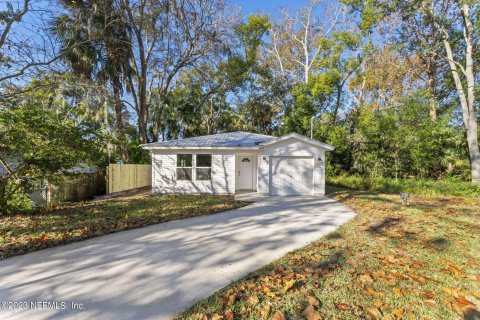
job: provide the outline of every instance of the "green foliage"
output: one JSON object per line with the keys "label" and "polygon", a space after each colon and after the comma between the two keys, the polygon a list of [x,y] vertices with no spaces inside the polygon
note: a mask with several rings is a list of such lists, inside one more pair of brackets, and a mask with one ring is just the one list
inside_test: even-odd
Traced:
{"label": "green foliage", "polygon": [[140,137],[135,127],[130,126],[126,128],[126,133],[128,140],[128,149],[130,157],[131,163],[136,164],[151,164],[151,158],[148,150],[144,150],[141,145]]}
{"label": "green foliage", "polygon": [[263,36],[267,34],[271,26],[268,17],[264,15],[259,15],[251,14],[248,19],[247,22],[235,27],[235,30],[245,50],[245,60],[248,62],[254,62],[258,57],[258,50],[262,42]]}
{"label": "green foliage", "polygon": [[413,178],[409,179],[397,179],[378,177],[365,177],[358,175],[327,176],[327,183],[334,186],[363,191],[370,191],[384,193],[394,193],[407,192],[416,195],[451,196],[459,196],[480,197],[480,187],[459,179],[446,179],[442,180],[424,179]]}
{"label": "green foliage", "polygon": [[351,168],[352,164],[352,158],[353,154],[349,148],[349,129],[347,123],[342,123],[334,127],[328,132],[325,131],[329,128],[318,121],[315,129],[317,133],[322,130],[321,136],[328,136],[326,143],[335,146],[335,151],[326,153],[327,158],[326,175],[328,176],[337,175],[344,172],[348,172]]}
{"label": "green foliage", "polygon": [[225,78],[230,87],[229,91],[233,93],[238,97],[235,110],[239,115],[240,125],[238,129],[246,131],[253,131],[266,134],[270,134],[278,129],[276,125],[281,111],[284,107],[284,103],[287,101],[288,85],[281,80],[275,78],[267,62],[262,59],[261,55],[264,43],[264,38],[268,35],[271,24],[267,16],[259,15],[250,15],[247,22],[241,24],[234,29],[238,43],[238,48],[230,58],[220,67],[225,73]]}
{"label": "green foliage", "polygon": [[[372,49],[367,45],[362,43],[362,36],[354,31],[335,31],[332,36],[318,39],[319,52],[310,72],[307,83],[301,83],[294,85],[292,90],[293,104],[285,110],[285,124],[282,130],[285,133],[294,132],[306,134],[310,131],[310,121],[311,117],[318,117],[324,115],[330,119],[329,128],[335,126],[344,99],[345,91],[345,85],[350,78],[359,68],[364,56]],[[316,133],[315,137],[323,139],[329,136],[323,135]]]}
{"label": "green foliage", "polygon": [[46,177],[52,181],[58,178],[59,173],[81,163],[92,164],[103,159],[103,155],[100,150],[102,135],[93,128],[83,123],[79,124],[69,118],[59,119],[57,113],[38,105],[27,103],[18,104],[8,108],[2,108],[0,114],[0,156],[2,160],[10,165],[12,172],[1,176],[0,184],[7,187],[0,190],[0,211],[9,212],[16,209],[20,199],[26,199],[16,193],[27,193],[32,179],[38,180]]}
{"label": "green foliage", "polygon": [[[338,129],[331,131],[328,142],[340,148],[332,154],[329,171],[336,174],[340,173],[340,168],[348,168],[347,172],[360,174],[371,177],[404,177],[411,176],[441,178],[458,174],[462,178],[464,173],[458,172],[460,168],[456,168],[457,159],[467,159],[462,132],[452,125],[452,116],[448,114],[442,115],[434,123],[429,117],[429,109],[428,98],[422,91],[415,95],[404,100],[398,106],[380,110],[366,106],[358,110],[358,114],[352,114],[348,122]],[[347,125],[352,128],[353,132],[347,132]]]}

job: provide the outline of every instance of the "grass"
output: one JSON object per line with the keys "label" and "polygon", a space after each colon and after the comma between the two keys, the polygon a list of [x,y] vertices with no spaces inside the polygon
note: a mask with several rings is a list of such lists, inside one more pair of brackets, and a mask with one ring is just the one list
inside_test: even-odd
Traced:
{"label": "grass", "polygon": [[339,191],[332,196],[357,211],[358,216],[334,232],[303,248],[289,253],[280,259],[221,290],[179,315],[175,319],[308,319],[480,319],[479,305],[480,301],[480,199],[469,197],[450,197],[414,196],[409,207],[403,206],[398,195]]}
{"label": "grass", "polygon": [[359,191],[366,191],[386,193],[394,193],[407,192],[418,195],[451,196],[480,197],[480,186],[475,186],[468,182],[457,179],[434,180],[430,179],[403,179],[381,178],[383,177],[373,178],[363,177],[356,175],[350,176],[342,175],[328,178],[328,183],[338,187],[351,189]]}
{"label": "grass", "polygon": [[235,201],[232,196],[224,196],[170,195],[156,196],[144,194],[131,197],[80,203],[33,214],[21,214],[0,216],[0,259],[16,255],[106,234],[150,225],[168,221],[215,213],[240,207],[247,205],[247,202]]}

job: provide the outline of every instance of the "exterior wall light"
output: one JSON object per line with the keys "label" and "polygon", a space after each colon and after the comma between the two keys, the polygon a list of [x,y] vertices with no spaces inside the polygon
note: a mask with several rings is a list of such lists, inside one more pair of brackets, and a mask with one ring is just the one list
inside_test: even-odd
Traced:
{"label": "exterior wall light", "polygon": [[323,161],[321,157],[319,157],[318,160],[320,163],[321,164],[323,164]]}

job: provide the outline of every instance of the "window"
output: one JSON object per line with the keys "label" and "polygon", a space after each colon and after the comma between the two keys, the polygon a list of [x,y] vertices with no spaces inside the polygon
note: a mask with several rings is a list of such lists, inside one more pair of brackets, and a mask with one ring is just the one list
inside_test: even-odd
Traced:
{"label": "window", "polygon": [[192,154],[177,154],[177,167],[176,172],[177,176],[177,180],[192,180]]}
{"label": "window", "polygon": [[211,172],[212,158],[211,154],[197,154],[196,157],[196,180],[211,180]]}

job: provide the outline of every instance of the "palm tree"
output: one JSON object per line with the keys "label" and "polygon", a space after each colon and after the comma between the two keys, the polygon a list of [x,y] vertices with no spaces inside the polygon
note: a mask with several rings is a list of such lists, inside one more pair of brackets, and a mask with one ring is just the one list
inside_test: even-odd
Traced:
{"label": "palm tree", "polygon": [[65,60],[69,62],[75,75],[106,84],[110,84],[113,91],[113,99],[116,117],[117,136],[121,143],[122,159],[128,163],[130,159],[126,140],[122,114],[123,110],[122,96],[123,92],[123,82],[131,76],[132,70],[130,64],[132,56],[130,29],[112,0],[92,0],[82,1],[60,0],[68,12],[58,17],[53,23],[53,31],[58,37],[65,55]]}

